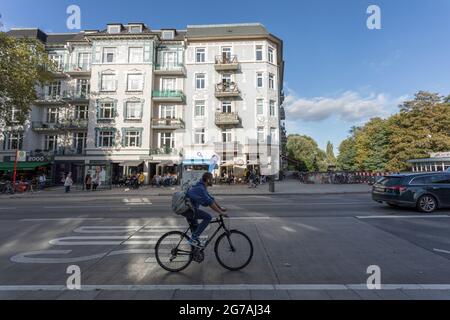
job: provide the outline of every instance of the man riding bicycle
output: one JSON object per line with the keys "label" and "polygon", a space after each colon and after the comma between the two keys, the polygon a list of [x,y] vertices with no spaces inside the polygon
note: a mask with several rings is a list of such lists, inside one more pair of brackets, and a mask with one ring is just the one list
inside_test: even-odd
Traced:
{"label": "man riding bicycle", "polygon": [[[207,191],[207,187],[212,185],[213,176],[210,172],[206,172],[198,183],[190,188],[186,196],[192,206],[189,210],[182,214],[191,226],[191,231],[192,235],[188,242],[194,247],[201,248],[202,246],[199,238],[202,233],[207,227],[212,220],[212,216],[208,213],[199,209],[200,206],[209,207],[220,215],[226,216],[227,209],[221,207]],[[198,225],[198,219],[203,221]]]}

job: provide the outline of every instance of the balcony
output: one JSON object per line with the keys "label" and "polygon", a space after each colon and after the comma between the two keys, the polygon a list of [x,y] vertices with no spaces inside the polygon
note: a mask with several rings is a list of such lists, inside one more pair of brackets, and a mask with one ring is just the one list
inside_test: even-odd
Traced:
{"label": "balcony", "polygon": [[74,91],[64,91],[63,94],[63,100],[75,102],[85,102],[85,103],[89,102],[90,93],[77,91],[76,90]]}
{"label": "balcony", "polygon": [[155,64],[155,69],[154,71],[155,75],[168,75],[181,76],[185,76],[186,74],[186,70],[183,64],[175,64],[171,65],[161,64]]}
{"label": "balcony", "polygon": [[51,132],[56,132],[68,130],[87,130],[88,126],[88,119],[68,119],[66,120],[62,120],[57,123],[37,122],[36,121],[32,122],[32,129],[37,132],[42,132],[46,133]]}
{"label": "balcony", "polygon": [[59,94],[50,94],[52,95],[46,94],[38,94],[36,99],[35,102],[36,105],[51,105],[49,104],[58,105],[65,104],[65,102],[63,98],[63,95]]}
{"label": "balcony", "polygon": [[237,113],[225,113],[217,112],[215,115],[215,124],[218,126],[232,126],[239,125],[240,121],[239,117]]}
{"label": "balcony", "polygon": [[280,119],[281,120],[286,120],[286,113],[284,107],[280,107],[279,113]]}
{"label": "balcony", "polygon": [[228,98],[239,97],[240,95],[240,91],[238,88],[237,84],[233,82],[224,82],[217,84],[215,90],[215,96],[218,98]]}
{"label": "balcony", "polygon": [[234,153],[239,151],[239,143],[238,141],[234,141],[232,142],[218,142],[214,144],[215,148],[215,152],[219,154],[224,153]]}
{"label": "balcony", "polygon": [[177,149],[169,147],[162,147],[160,148],[155,148],[150,150],[150,155],[159,156],[157,155],[175,156],[179,156],[180,151]]}
{"label": "balcony", "polygon": [[158,91],[156,90],[152,92],[152,95],[153,101],[158,102],[174,102],[183,103],[185,100],[185,96],[181,90],[170,90]]}
{"label": "balcony", "polygon": [[91,64],[69,64],[71,65],[67,65],[65,69],[66,73],[72,76],[89,76],[91,73]]}
{"label": "balcony", "polygon": [[184,123],[182,119],[174,119],[169,118],[165,119],[152,119],[152,128],[155,129],[170,129],[174,130],[184,128]]}
{"label": "balcony", "polygon": [[218,71],[237,71],[239,68],[239,64],[236,55],[229,56],[225,55],[220,55],[215,57],[215,70]]}
{"label": "balcony", "polygon": [[55,156],[75,156],[86,155],[86,151],[82,148],[74,148],[66,147],[62,147],[57,150],[54,153]]}

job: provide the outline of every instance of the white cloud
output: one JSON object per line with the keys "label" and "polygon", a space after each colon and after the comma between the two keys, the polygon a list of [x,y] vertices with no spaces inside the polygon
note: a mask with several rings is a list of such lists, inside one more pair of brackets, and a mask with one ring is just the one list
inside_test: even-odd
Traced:
{"label": "white cloud", "polygon": [[293,91],[289,91],[285,101],[285,105],[287,114],[287,120],[292,121],[299,120],[316,122],[325,120],[333,117],[346,122],[359,122],[367,120],[374,117],[385,117],[396,111],[396,108],[406,97],[391,98],[387,95],[382,93],[378,94],[373,93],[363,97],[360,93],[353,91],[347,91],[333,97],[320,97],[306,98],[298,97]]}

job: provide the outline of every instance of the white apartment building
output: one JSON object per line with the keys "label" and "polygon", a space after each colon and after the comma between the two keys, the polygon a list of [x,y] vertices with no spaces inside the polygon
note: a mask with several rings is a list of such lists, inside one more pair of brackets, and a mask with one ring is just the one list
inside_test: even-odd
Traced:
{"label": "white apartment building", "polygon": [[87,174],[101,174],[103,185],[109,185],[118,177],[133,171],[144,172],[147,182],[156,174],[169,170],[181,173],[182,164],[207,164],[214,155],[219,159],[217,171],[223,166],[258,167],[262,174],[278,175],[285,139],[283,99],[283,78],[284,66],[282,41],[268,32],[261,24],[245,24],[188,26],[186,30],[165,29],[152,30],[142,23],[111,23],[103,30],[88,30],[74,34],[46,34],[38,29],[13,29],[7,34],[17,37],[34,37],[42,41],[51,57],[59,66],[52,83],[43,88],[37,88],[38,99],[31,108],[29,120],[22,126],[5,128],[1,143],[0,160],[6,163],[13,161],[16,148],[29,153],[29,161],[51,166],[53,179],[58,183],[63,172],[71,172],[79,183]]}

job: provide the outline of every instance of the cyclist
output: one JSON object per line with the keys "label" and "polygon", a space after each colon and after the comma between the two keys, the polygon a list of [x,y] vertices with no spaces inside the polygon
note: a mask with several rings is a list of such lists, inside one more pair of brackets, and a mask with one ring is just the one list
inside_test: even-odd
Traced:
{"label": "cyclist", "polygon": [[[191,231],[192,235],[188,242],[193,246],[198,248],[202,247],[199,237],[209,224],[211,222],[212,218],[210,214],[198,208],[201,206],[208,207],[208,206],[220,215],[226,216],[227,209],[221,207],[207,191],[207,187],[212,185],[213,176],[209,171],[203,174],[202,178],[198,183],[191,187],[187,193],[187,197],[190,201],[192,206],[189,210],[182,215],[187,219],[188,223],[192,226]],[[203,221],[198,225],[198,219]]]}

